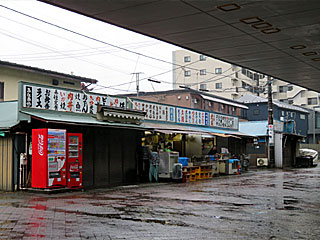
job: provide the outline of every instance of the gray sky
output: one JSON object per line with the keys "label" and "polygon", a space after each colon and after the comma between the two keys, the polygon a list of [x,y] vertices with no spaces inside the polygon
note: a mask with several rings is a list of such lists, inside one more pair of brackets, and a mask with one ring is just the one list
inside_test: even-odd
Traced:
{"label": "gray sky", "polygon": [[[116,94],[118,93],[135,92],[135,83],[125,84],[136,79],[131,73],[136,72],[142,72],[140,86],[140,91],[153,91],[152,84],[145,79],[157,75],[155,79],[172,83],[172,65],[170,64],[148,58],[113,47],[107,44],[116,46],[169,62],[172,62],[172,51],[179,49],[178,47],[105,23],[34,0],[0,0],[0,37],[0,60],[66,73],[97,79],[100,85],[108,87],[113,86],[113,89],[97,86],[95,90],[102,93]],[[49,25],[2,7],[4,6],[60,26],[107,43],[97,42]],[[162,84],[153,83],[155,90],[167,90],[172,88],[172,84],[160,83]],[[169,73],[159,75],[165,72]]]}

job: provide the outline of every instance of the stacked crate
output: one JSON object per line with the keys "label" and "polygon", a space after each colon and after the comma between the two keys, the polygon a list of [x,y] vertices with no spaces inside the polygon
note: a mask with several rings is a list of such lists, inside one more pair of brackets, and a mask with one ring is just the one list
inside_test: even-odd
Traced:
{"label": "stacked crate", "polygon": [[213,174],[212,175],[213,170],[212,168],[212,164],[204,164],[206,165],[196,166],[189,166],[183,167],[183,182],[186,182],[199,180],[208,179],[212,178]]}
{"label": "stacked crate", "polygon": [[183,178],[183,182],[187,182],[191,181],[191,168],[186,166],[182,168]]}

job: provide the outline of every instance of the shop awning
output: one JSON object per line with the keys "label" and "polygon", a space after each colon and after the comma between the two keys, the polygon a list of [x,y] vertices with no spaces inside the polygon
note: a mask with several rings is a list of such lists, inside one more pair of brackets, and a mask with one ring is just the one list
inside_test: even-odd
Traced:
{"label": "shop awning", "polygon": [[210,135],[224,137],[234,137],[238,138],[243,137],[252,137],[254,136],[250,135],[237,131],[231,131],[220,129],[201,127],[189,126],[174,124],[165,124],[157,123],[145,122],[145,127],[155,131],[167,134],[177,133],[188,134],[202,135],[205,136]]}
{"label": "shop awning", "polygon": [[18,109],[18,102],[16,101],[9,101],[7,102],[0,102],[0,129],[3,130],[7,130],[19,124],[21,120],[29,120],[31,119],[21,114],[19,114]]}
{"label": "shop awning", "polygon": [[166,124],[160,123],[146,122],[145,121],[144,126],[150,130],[152,130],[163,133],[168,134],[176,133],[187,134],[197,134],[195,135],[208,134],[204,131],[191,129],[189,127],[181,125],[175,124]]}
{"label": "shop awning", "polygon": [[210,132],[214,134],[223,134],[227,136],[245,137],[253,137],[255,136],[242,132],[238,131],[234,131],[222,129],[211,128],[205,127],[199,127],[203,130]]}
{"label": "shop awning", "polygon": [[142,125],[130,124],[112,122],[100,121],[97,120],[94,115],[77,113],[64,112],[48,111],[40,110],[42,111],[31,110],[29,111],[20,111],[23,113],[31,116],[31,118],[36,119],[42,121],[54,123],[61,123],[71,125],[97,126],[99,126],[125,128],[145,130],[147,129]]}

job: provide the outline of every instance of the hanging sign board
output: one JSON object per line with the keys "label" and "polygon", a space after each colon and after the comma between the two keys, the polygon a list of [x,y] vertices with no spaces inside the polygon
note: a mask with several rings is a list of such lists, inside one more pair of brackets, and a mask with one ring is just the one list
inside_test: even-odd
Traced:
{"label": "hanging sign board", "polygon": [[180,123],[189,124],[205,126],[208,125],[209,121],[209,113],[201,111],[177,107],[176,109],[177,113],[177,121],[175,122]]}
{"label": "hanging sign board", "polygon": [[145,119],[148,120],[152,120],[170,122],[175,122],[175,107],[166,105],[159,104],[148,102],[136,100],[133,100],[133,110],[139,110],[145,112],[146,112]]}
{"label": "hanging sign board", "polygon": [[231,129],[238,129],[238,118],[236,117],[219,114],[196,110],[176,107],[177,117],[177,123],[190,124],[203,126],[207,126],[220,128]]}
{"label": "hanging sign board", "polygon": [[30,85],[23,85],[23,108],[30,108],[48,110],[61,111],[66,112],[85,113],[96,114],[97,110],[97,104],[113,107],[122,108],[126,108],[126,98],[112,97],[105,95],[86,93],[74,90],[66,90],[58,89],[47,87],[42,87]]}
{"label": "hanging sign board", "polygon": [[238,130],[238,118],[236,117],[214,113],[198,110],[185,108],[166,105],[159,104],[151,102],[137,100],[133,100],[133,109],[142,111],[146,113],[145,120],[151,120],[169,122],[181,124],[200,125],[198,126],[210,127],[223,128],[227,129]]}

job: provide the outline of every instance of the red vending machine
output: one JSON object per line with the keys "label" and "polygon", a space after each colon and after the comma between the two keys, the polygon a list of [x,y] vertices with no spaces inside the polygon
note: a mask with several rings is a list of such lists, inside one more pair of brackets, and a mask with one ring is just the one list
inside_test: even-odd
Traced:
{"label": "red vending machine", "polygon": [[47,188],[66,187],[66,130],[54,129],[32,129],[32,163],[31,186],[34,188]]}
{"label": "red vending machine", "polygon": [[68,133],[67,135],[68,140],[67,155],[67,187],[70,188],[82,188],[82,134],[80,133]]}

